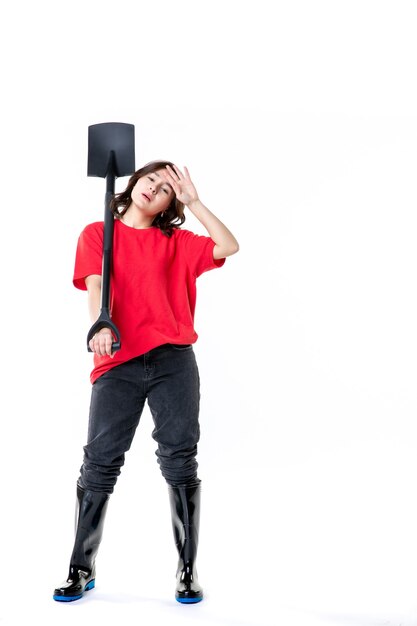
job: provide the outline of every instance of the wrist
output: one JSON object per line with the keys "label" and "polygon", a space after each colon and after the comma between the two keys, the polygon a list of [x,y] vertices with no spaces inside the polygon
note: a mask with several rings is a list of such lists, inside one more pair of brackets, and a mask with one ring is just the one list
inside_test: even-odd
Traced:
{"label": "wrist", "polygon": [[198,197],[191,200],[191,201],[187,203],[188,208],[191,210],[198,208],[199,205],[201,205],[201,202],[199,198]]}

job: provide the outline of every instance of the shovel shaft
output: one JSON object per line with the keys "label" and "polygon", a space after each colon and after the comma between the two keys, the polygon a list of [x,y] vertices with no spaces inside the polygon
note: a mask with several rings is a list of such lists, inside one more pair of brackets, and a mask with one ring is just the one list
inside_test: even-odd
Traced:
{"label": "shovel shaft", "polygon": [[121,345],[120,340],[120,334],[115,324],[111,321],[110,308],[110,280],[112,268],[113,235],[114,229],[114,217],[111,211],[110,206],[114,193],[115,182],[114,163],[114,156],[112,152],[109,158],[109,162],[106,180],[104,227],[103,247],[102,270],[101,301],[101,309],[99,318],[93,325],[90,330],[87,337],[87,347],[90,352],[89,342],[96,332],[105,327],[111,330],[116,339],[112,344],[112,352],[119,350]]}
{"label": "shovel shaft", "polygon": [[105,197],[105,208],[104,231],[102,270],[102,280],[101,303],[101,308],[110,309],[110,279],[112,267],[112,252],[113,244],[114,218],[110,208],[110,203],[113,196],[112,187],[114,191],[114,175],[113,180],[109,181],[110,175],[107,178],[107,191]]}

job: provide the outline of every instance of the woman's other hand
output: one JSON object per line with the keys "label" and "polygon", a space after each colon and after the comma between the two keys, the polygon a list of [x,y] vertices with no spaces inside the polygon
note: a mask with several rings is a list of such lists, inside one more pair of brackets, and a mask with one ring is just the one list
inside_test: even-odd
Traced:
{"label": "woman's other hand", "polygon": [[112,358],[114,357],[114,353],[111,352],[114,339],[112,332],[107,328],[103,328],[96,333],[90,341],[89,344],[90,349],[95,353],[100,356],[105,356],[106,354]]}

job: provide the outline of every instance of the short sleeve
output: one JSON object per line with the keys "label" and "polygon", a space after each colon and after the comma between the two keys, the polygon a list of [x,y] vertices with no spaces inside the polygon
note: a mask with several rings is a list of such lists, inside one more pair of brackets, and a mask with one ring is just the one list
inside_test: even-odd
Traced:
{"label": "short sleeve", "polygon": [[87,226],[82,232],[79,237],[77,245],[73,281],[75,287],[82,290],[87,290],[85,282],[86,277],[93,274],[101,275],[102,271],[103,239],[103,222],[97,222]]}
{"label": "short sleeve", "polygon": [[207,271],[224,266],[226,258],[218,259],[213,259],[213,249],[216,244],[210,237],[195,234],[190,231],[185,230],[181,230],[181,242],[186,260],[191,272],[197,277]]}

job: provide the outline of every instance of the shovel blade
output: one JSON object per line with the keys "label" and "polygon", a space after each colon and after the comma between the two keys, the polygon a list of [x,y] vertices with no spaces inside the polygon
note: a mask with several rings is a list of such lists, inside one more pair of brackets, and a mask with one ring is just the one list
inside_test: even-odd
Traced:
{"label": "shovel blade", "polygon": [[119,177],[126,176],[134,173],[135,169],[135,144],[134,125],[123,123],[104,123],[88,126],[88,170],[87,175],[90,176],[106,178],[111,160],[111,153],[113,153],[113,160],[114,176]]}

